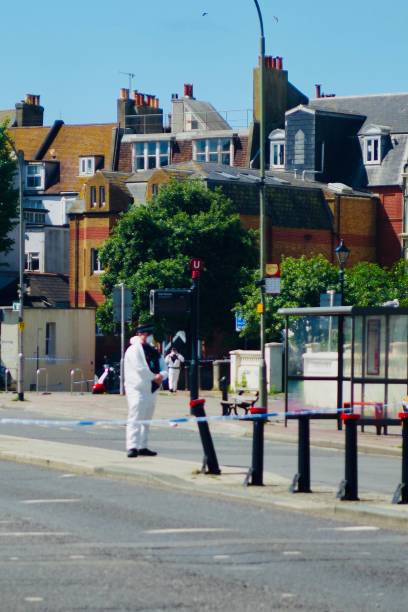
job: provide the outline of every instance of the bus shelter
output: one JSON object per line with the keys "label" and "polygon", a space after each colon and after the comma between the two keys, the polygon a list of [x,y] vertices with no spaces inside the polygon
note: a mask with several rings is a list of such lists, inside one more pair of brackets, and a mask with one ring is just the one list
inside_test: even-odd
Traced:
{"label": "bus shelter", "polygon": [[285,413],[305,409],[340,411],[349,404],[356,412],[358,406],[363,416],[393,418],[400,411],[403,399],[408,393],[408,308],[339,306],[335,307],[303,308],[282,308],[277,312],[285,317],[285,362],[284,375]]}

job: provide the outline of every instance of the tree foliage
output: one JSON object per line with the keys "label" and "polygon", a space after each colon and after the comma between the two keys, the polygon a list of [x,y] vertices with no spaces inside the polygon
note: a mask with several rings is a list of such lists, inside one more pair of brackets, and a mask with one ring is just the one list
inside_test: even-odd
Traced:
{"label": "tree foliage", "polygon": [[13,187],[14,178],[16,171],[16,163],[11,157],[12,150],[6,135],[6,124],[0,124],[0,253],[9,251],[13,243],[8,236],[10,232],[16,223],[18,200],[18,191]]}
{"label": "tree foliage", "polygon": [[111,235],[98,254],[106,272],[101,279],[106,301],[97,311],[98,324],[106,331],[112,331],[112,288],[121,281],[133,291],[132,315],[133,321],[145,321],[149,316],[149,291],[156,288],[187,288],[191,286],[189,262],[192,257],[198,257],[204,260],[205,268],[200,279],[201,330],[203,337],[210,338],[214,330],[222,330],[224,334],[234,330],[232,309],[239,297],[239,288],[248,281],[257,260],[257,249],[254,235],[244,230],[231,202],[219,190],[213,191],[206,189],[202,183],[194,181],[172,182],[160,189],[159,193],[147,204],[133,206],[117,223]]}
{"label": "tree foliage", "polygon": [[[339,290],[339,271],[337,266],[328,262],[322,255],[307,259],[303,256],[299,258],[285,257],[281,264],[281,295],[268,297],[265,316],[266,326],[266,337],[268,341],[279,339],[284,320],[276,313],[278,309],[284,307],[316,307],[320,305],[320,295],[330,289]],[[404,260],[400,260],[390,269],[382,268],[377,263],[361,262],[345,270],[344,302],[346,305],[373,306],[380,305],[389,300],[398,299],[401,306],[408,306],[408,282],[407,265]],[[235,310],[241,312],[247,321],[245,329],[241,332],[241,336],[256,340],[259,336],[259,316],[256,312],[256,305],[259,300],[259,290],[255,285],[258,275],[254,274],[252,281],[245,286],[241,293],[241,301],[236,305]]]}

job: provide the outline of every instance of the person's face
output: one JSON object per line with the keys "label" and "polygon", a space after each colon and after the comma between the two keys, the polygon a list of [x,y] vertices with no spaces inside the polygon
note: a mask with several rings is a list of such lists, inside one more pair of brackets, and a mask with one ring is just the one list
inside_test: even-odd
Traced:
{"label": "person's face", "polygon": [[144,344],[148,342],[149,335],[150,337],[151,335],[151,333],[149,332],[139,332],[139,337],[143,345]]}

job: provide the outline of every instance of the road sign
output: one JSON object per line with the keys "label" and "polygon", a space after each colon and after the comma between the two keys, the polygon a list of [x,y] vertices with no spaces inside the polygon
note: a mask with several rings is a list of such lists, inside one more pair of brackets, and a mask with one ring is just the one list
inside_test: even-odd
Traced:
{"label": "road sign", "polygon": [[12,310],[15,311],[19,311],[20,309],[20,303],[18,302],[13,302],[12,305]]}
{"label": "road sign", "polygon": [[195,278],[199,277],[204,267],[204,263],[202,259],[198,258],[192,258],[189,265],[192,273],[192,277]]}
{"label": "road sign", "polygon": [[186,315],[191,312],[191,289],[158,289],[150,291],[150,315],[156,315],[175,316]]}
{"label": "road sign", "polygon": [[267,263],[265,267],[265,272],[267,277],[281,276],[280,275],[280,268],[279,264],[275,263]]}
{"label": "road sign", "polygon": [[[122,291],[121,286],[115,286],[112,293],[113,299],[113,317],[114,321],[121,321],[121,293]],[[124,321],[131,321],[132,317],[132,294],[130,288],[124,287]]]}
{"label": "road sign", "polygon": [[18,324],[18,327],[21,332],[23,332],[25,328],[25,323],[24,321],[20,321]]}
{"label": "road sign", "polygon": [[259,315],[260,314],[264,313],[264,307],[262,303],[258,303],[256,306],[256,311]]}
{"label": "road sign", "polygon": [[235,315],[235,331],[239,332],[243,330],[245,327],[247,322],[245,318],[246,317],[243,317],[241,313],[236,312]]}
{"label": "road sign", "polygon": [[269,277],[265,278],[265,290],[266,294],[273,295],[277,295],[281,293],[281,280],[279,276],[272,276],[274,277]]}

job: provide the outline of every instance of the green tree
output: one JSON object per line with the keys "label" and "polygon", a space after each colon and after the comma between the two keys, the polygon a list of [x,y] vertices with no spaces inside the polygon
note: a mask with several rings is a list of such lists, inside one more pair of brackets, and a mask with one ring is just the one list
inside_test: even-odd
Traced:
{"label": "green tree", "polygon": [[360,306],[369,306],[382,305],[385,301],[396,298],[392,285],[392,273],[381,267],[375,263],[365,262],[361,262],[345,271],[345,300],[346,304],[352,304]]}
{"label": "green tree", "polygon": [[146,204],[133,206],[129,212],[125,213],[116,225],[111,236],[100,251],[99,256],[106,271],[102,278],[102,287],[107,300],[97,311],[98,324],[106,331],[112,331],[112,290],[115,284],[123,282],[131,288],[133,297],[132,316],[134,321],[143,321],[149,317],[149,291],[154,288],[182,288],[191,286],[189,262],[192,257],[204,259],[205,267],[200,279],[201,330],[203,337],[209,339],[214,331],[221,331],[227,336],[234,331],[232,309],[239,297],[239,288],[248,281],[257,261],[257,248],[254,233],[244,230],[230,200],[225,197],[220,190],[208,190],[198,181],[172,182],[159,191],[158,195]]}
{"label": "green tree", "polygon": [[13,227],[15,226],[17,217],[18,195],[18,190],[14,189],[13,183],[16,170],[16,163],[12,158],[12,150],[7,138],[5,124],[0,124],[0,252],[8,252],[14,242],[8,236]]}
{"label": "green tree", "polygon": [[[337,288],[338,278],[338,269],[321,255],[310,258],[303,256],[299,258],[287,257],[281,261],[281,294],[276,296],[267,296],[265,317],[267,341],[277,340],[283,324],[283,318],[277,314],[277,310],[282,307],[296,307],[319,306],[320,300],[320,294],[331,288]],[[259,276],[257,271],[253,276],[252,281],[245,286],[241,292],[242,298],[240,304],[236,305],[235,310],[241,312],[247,321],[245,328],[240,335],[256,342],[259,336],[259,316],[256,311],[256,305],[259,301],[259,289],[256,288],[255,283]]]}

